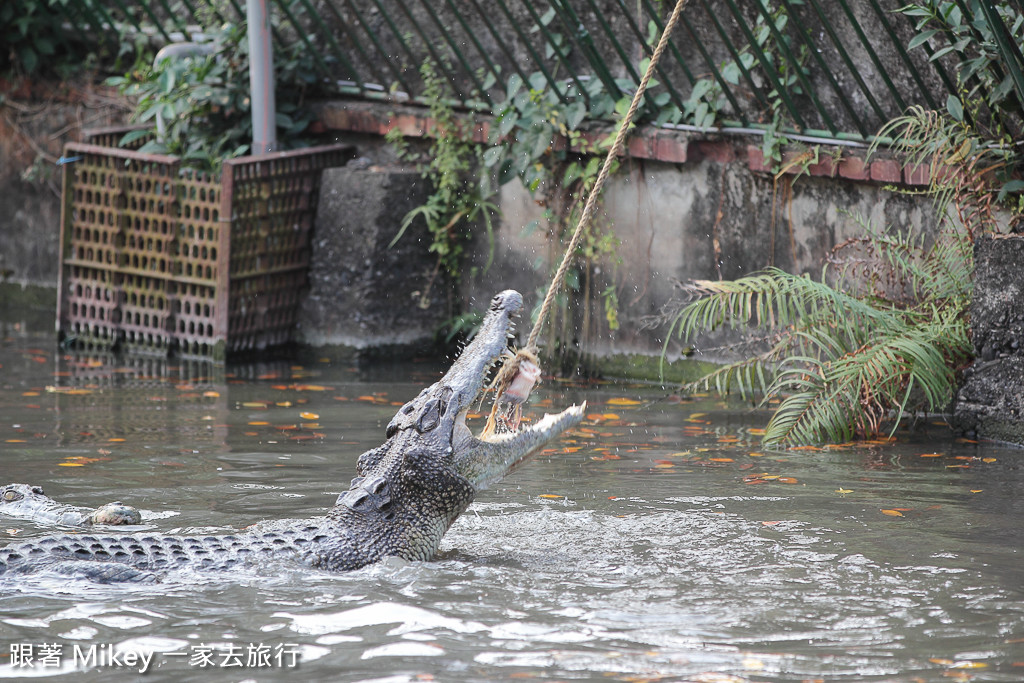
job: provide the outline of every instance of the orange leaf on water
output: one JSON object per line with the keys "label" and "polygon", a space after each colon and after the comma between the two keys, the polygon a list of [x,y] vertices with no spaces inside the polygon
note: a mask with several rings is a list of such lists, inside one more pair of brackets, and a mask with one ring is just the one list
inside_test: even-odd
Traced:
{"label": "orange leaf on water", "polygon": [[881,512],[886,515],[891,516],[902,517],[904,516],[902,512],[898,510],[894,509],[881,509]]}
{"label": "orange leaf on water", "polygon": [[622,397],[608,399],[606,402],[607,405],[616,406],[634,406],[641,405],[643,401]]}
{"label": "orange leaf on water", "polygon": [[311,412],[303,412],[299,414],[301,418],[309,420],[315,420],[319,418],[319,414]]}

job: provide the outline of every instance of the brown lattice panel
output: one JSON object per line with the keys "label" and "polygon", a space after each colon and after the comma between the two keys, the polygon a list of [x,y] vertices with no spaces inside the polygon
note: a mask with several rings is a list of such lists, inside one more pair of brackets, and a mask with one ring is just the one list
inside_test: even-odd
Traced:
{"label": "brown lattice panel", "polygon": [[[344,164],[351,156],[350,148],[338,145],[227,160],[220,179],[183,167],[177,158],[136,152],[102,144],[71,144],[66,145],[65,157],[78,159],[64,167],[61,275],[58,315],[62,334],[80,346],[105,348],[116,346],[162,353],[175,349],[187,355],[222,357],[226,353],[260,349],[290,342],[309,261],[311,238],[322,169]],[[116,132],[107,131],[93,138],[108,143],[121,139]]]}

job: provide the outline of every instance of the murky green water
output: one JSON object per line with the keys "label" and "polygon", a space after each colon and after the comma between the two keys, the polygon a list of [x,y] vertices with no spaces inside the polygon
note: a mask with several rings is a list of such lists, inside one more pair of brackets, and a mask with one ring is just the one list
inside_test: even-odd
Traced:
{"label": "murky green water", "polygon": [[[280,565],[228,575],[181,574],[158,586],[110,586],[34,577],[0,580],[0,677],[127,681],[137,677],[124,652],[149,654],[147,680],[501,681],[514,679],[575,681],[1024,680],[1024,562],[1021,556],[1024,477],[1021,450],[954,440],[943,426],[930,424],[900,434],[897,443],[796,451],[763,450],[756,434],[766,417],[712,399],[672,402],[657,388],[614,385],[583,386],[546,382],[533,398],[534,410],[588,400],[587,423],[483,494],[450,531],[435,562],[391,562],[339,576]],[[53,497],[87,506],[120,498],[142,507],[149,527],[168,532],[222,533],[262,519],[319,515],[346,486],[359,453],[378,444],[394,410],[440,374],[430,363],[361,369],[315,357],[219,370],[204,365],[141,361],[120,368],[101,356],[63,358],[48,338],[6,329],[0,352],[0,480],[42,484]],[[1,519],[0,543],[52,531],[20,520]],[[101,658],[115,646],[121,667]],[[33,666],[15,666],[31,653]]]}

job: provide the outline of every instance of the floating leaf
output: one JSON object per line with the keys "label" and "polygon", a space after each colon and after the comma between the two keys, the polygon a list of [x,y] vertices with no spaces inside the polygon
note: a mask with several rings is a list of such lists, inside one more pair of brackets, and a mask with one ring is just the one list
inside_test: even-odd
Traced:
{"label": "floating leaf", "polygon": [[561,499],[565,497],[566,496],[554,494],[541,494],[537,497],[548,499]]}
{"label": "floating leaf", "polygon": [[320,418],[319,414],[311,412],[300,412],[300,417],[307,420],[315,420]]}
{"label": "floating leaf", "polygon": [[[45,390],[49,393],[57,393],[67,395],[86,395],[94,393],[89,389],[72,387],[52,386],[47,386]],[[39,392],[27,392],[22,395],[24,396],[33,395],[38,396]]]}
{"label": "floating leaf", "polygon": [[634,406],[641,405],[642,401],[639,400],[621,397],[612,398],[605,402],[607,405],[616,406]]}
{"label": "floating leaf", "polygon": [[943,453],[923,453],[918,457],[929,458],[938,457],[942,457]]}
{"label": "floating leaf", "polygon": [[853,491],[853,490],[843,488],[839,488],[834,492],[839,493],[844,495],[850,493],[854,492]]}
{"label": "floating leaf", "polygon": [[976,669],[985,668],[989,665],[983,662],[979,662],[964,660],[966,661],[958,661],[953,664],[951,668],[960,669]]}
{"label": "floating leaf", "polygon": [[982,458],[982,462],[987,463],[992,463],[997,462],[997,458],[991,457],[985,457],[987,458]]}
{"label": "floating leaf", "polygon": [[894,509],[881,509],[881,512],[886,515],[891,516],[899,517],[903,517],[905,515],[901,511]]}

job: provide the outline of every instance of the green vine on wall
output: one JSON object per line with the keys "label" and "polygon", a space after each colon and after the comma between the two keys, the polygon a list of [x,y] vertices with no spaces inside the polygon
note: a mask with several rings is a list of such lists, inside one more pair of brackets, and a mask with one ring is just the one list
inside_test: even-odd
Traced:
{"label": "green vine on wall", "polygon": [[[536,230],[543,221],[554,244],[562,245],[576,227],[585,202],[599,173],[602,159],[599,155],[611,144],[613,137],[588,135],[580,128],[585,119],[615,109],[615,103],[596,79],[586,82],[586,90],[579,89],[576,83],[568,80],[559,82],[560,93],[555,91],[544,74],[536,73],[526,82],[516,74],[509,79],[504,100],[495,106],[495,126],[492,130],[492,146],[484,153],[484,162],[500,185],[517,178],[544,210],[543,219],[526,226],[527,231]],[[586,337],[590,327],[588,302],[593,296],[592,272],[596,263],[609,262],[616,267],[619,242],[610,225],[594,222],[588,228],[577,255],[577,262],[566,274],[567,287],[583,297],[582,337]],[[618,329],[618,304],[615,283],[611,281],[600,290],[608,329]],[[552,332],[564,341],[570,336],[567,298],[558,300],[563,330],[553,325]]]}
{"label": "green vine on wall", "polygon": [[[428,249],[437,256],[437,271],[443,271],[457,280],[461,273],[461,264],[465,245],[471,237],[470,226],[480,223],[484,225],[490,245],[489,253],[493,256],[493,216],[499,209],[490,199],[493,193],[478,180],[477,172],[481,165],[482,150],[470,139],[471,124],[461,120],[449,104],[452,100],[449,86],[438,74],[434,64],[429,60],[421,66],[425,97],[429,103],[432,128],[426,132],[431,141],[426,158],[412,150],[397,127],[385,136],[401,160],[415,163],[420,175],[431,183],[433,190],[425,203],[407,214],[390,246],[394,246],[418,217],[424,220],[432,239]],[[428,301],[425,293],[420,301]],[[490,266],[490,257],[485,267]]]}
{"label": "green vine on wall", "polygon": [[[248,42],[244,26],[227,24],[209,34],[212,50],[210,54],[189,56],[178,59],[166,58],[154,65],[148,53],[142,52],[128,75],[108,78],[106,82],[136,101],[132,121],[147,124],[146,128],[130,132],[121,141],[122,146],[147,137],[139,152],[178,155],[188,166],[216,173],[224,159],[240,156],[250,151],[252,131],[249,77]],[[276,121],[279,147],[285,149],[306,146],[305,134],[313,116],[305,107],[309,95],[317,89],[319,80],[311,57],[297,44],[275,53]],[[162,134],[157,127],[158,115],[167,127]]]}
{"label": "green vine on wall", "polygon": [[[971,15],[965,15],[958,3],[945,0],[928,0],[907,5],[898,11],[917,19],[917,33],[908,44],[909,49],[920,49],[932,44],[929,60],[937,61],[956,55],[959,93],[947,96],[944,112],[929,112],[916,108],[889,123],[878,135],[897,137],[912,162],[928,165],[934,183],[939,183],[933,189],[941,200],[953,199],[957,207],[969,207],[967,226],[975,232],[978,228],[971,215],[977,213],[982,203],[1007,205],[1017,215],[1024,215],[1024,154],[1019,143],[1024,130],[1021,117],[1024,112],[1024,60],[1020,47],[1024,42],[1024,15],[1005,2],[994,2],[983,11],[979,4]],[[951,166],[966,169],[967,173],[943,172]],[[991,211],[987,208],[982,211],[991,223]]]}

